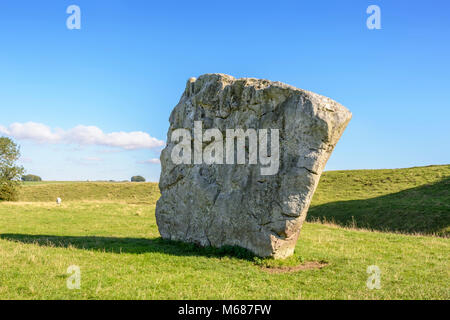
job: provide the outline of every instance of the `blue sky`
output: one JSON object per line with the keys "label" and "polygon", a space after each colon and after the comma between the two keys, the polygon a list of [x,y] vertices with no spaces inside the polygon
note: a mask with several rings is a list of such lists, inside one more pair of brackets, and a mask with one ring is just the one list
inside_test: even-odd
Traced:
{"label": "blue sky", "polygon": [[[224,73],[239,77],[254,77],[280,81],[328,96],[348,107],[353,112],[353,118],[327,165],[327,170],[366,168],[391,168],[450,163],[449,123],[450,113],[449,93],[450,89],[450,3],[446,1],[323,1],[107,1],[57,0],[37,1],[5,0],[0,3],[0,131],[11,136],[21,145],[22,163],[29,173],[37,174],[48,180],[127,179],[138,173],[153,181],[159,180],[160,165],[151,160],[159,157],[161,141],[165,141],[170,112],[179,100],[188,78],[206,73]],[[66,26],[66,8],[73,3],[81,8],[81,30],[69,30]],[[381,8],[381,30],[370,30],[366,27],[367,7],[373,3]],[[126,145],[131,141],[139,141],[137,145]],[[41,125],[30,126],[30,122]]]}

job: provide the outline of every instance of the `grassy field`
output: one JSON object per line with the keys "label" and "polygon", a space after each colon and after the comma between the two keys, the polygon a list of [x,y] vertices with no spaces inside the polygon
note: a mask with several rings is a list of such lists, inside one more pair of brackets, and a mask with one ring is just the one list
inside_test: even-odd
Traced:
{"label": "grassy field", "polygon": [[107,182],[75,182],[71,183],[65,182],[56,182],[46,183],[38,182],[36,183],[25,183],[21,188],[19,198],[21,202],[52,202],[56,201],[56,197],[60,197],[64,201],[90,201],[105,200],[119,202],[155,204],[160,195],[157,183],[141,183],[121,182],[117,183]]}
{"label": "grassy field", "polygon": [[382,231],[390,231],[408,233],[434,234],[444,236],[450,236],[450,165],[399,169],[371,170],[333,171],[325,172],[321,179],[308,214],[308,220],[330,221],[343,226],[358,227]]}
{"label": "grassy field", "polygon": [[[344,228],[345,225],[367,226],[372,229],[408,232],[434,232],[448,229],[448,182],[450,165],[390,171],[382,170],[326,172],[321,181],[310,211],[313,219],[333,220],[340,225],[305,223],[294,256],[285,261],[254,258],[243,250],[233,248],[219,249],[203,249],[190,245],[162,240],[159,236],[154,216],[155,202],[159,195],[156,183],[55,183],[24,186],[18,203],[0,203],[0,299],[249,299],[449,299],[450,239],[428,235],[422,236]],[[369,275],[365,272],[369,265],[377,265],[381,271],[381,289],[370,290],[365,286]],[[69,290],[66,286],[69,265],[78,265],[81,270],[81,290]],[[423,228],[415,221],[412,225],[408,220],[427,216],[427,212],[439,218],[429,219],[431,227]],[[289,272],[294,265],[323,264],[322,268]],[[56,196],[64,198],[60,207],[53,203]],[[389,216],[389,211],[393,215],[402,214],[402,218]]]}

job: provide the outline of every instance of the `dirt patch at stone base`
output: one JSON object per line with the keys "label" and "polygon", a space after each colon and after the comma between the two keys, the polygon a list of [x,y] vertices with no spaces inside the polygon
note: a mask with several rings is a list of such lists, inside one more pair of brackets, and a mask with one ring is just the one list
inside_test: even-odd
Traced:
{"label": "dirt patch at stone base", "polygon": [[263,270],[269,273],[275,274],[284,273],[291,273],[300,271],[309,270],[320,269],[328,265],[328,263],[323,261],[309,261],[311,262],[306,262],[296,266],[292,266],[270,267],[262,267]]}

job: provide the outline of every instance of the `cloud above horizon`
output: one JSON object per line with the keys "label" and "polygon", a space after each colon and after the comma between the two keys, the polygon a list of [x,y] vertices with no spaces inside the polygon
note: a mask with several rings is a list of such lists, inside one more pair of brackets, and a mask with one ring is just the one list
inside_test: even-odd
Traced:
{"label": "cloud above horizon", "polygon": [[79,125],[69,130],[65,130],[57,128],[53,129],[46,125],[41,123],[32,122],[20,123],[15,122],[7,127],[0,125],[0,133],[18,140],[27,140],[39,143],[60,144],[77,144],[83,146],[93,145],[120,148],[125,150],[154,149],[164,146],[165,142],[150,136],[148,133],[140,131],[126,132],[121,131],[119,132],[104,133],[101,129],[95,126],[91,126]]}
{"label": "cloud above horizon", "polygon": [[156,158],[151,158],[153,159],[150,159],[142,161],[138,161],[139,164],[160,164],[160,159]]}

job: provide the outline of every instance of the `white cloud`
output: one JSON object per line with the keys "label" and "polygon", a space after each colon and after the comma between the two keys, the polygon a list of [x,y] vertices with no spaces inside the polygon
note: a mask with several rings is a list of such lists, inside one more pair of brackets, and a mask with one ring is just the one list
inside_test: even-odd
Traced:
{"label": "white cloud", "polygon": [[103,159],[98,157],[87,157],[83,158],[83,160],[93,162],[99,162],[103,161]]}
{"label": "white cloud", "polygon": [[25,157],[21,157],[20,160],[21,163],[31,163],[33,162],[31,158]]}
{"label": "white cloud", "polygon": [[13,123],[8,127],[0,126],[0,133],[6,135],[10,136],[18,140],[28,140],[40,143],[60,143],[84,145],[97,145],[123,149],[127,150],[146,149],[152,149],[164,146],[164,141],[159,140],[142,131],[126,132],[119,132],[105,133],[99,128],[95,126],[89,126],[79,125],[69,130],[65,131],[61,129],[52,129],[44,124],[31,122],[25,123]]}
{"label": "white cloud", "polygon": [[1,125],[0,126],[0,134],[7,135],[8,135],[8,131],[7,128]]}
{"label": "white cloud", "polygon": [[106,148],[108,149],[100,149],[99,152],[104,154],[115,153],[120,152],[120,150],[111,148]]}
{"label": "white cloud", "polygon": [[160,160],[156,158],[152,158],[153,159],[143,160],[145,161],[140,161],[137,163],[144,164],[160,164]]}
{"label": "white cloud", "polygon": [[43,124],[31,122],[25,123],[14,123],[9,126],[6,130],[6,134],[11,136],[19,140],[34,140],[42,143],[47,142],[54,143],[60,140],[61,131],[56,129],[54,133],[48,126]]}

